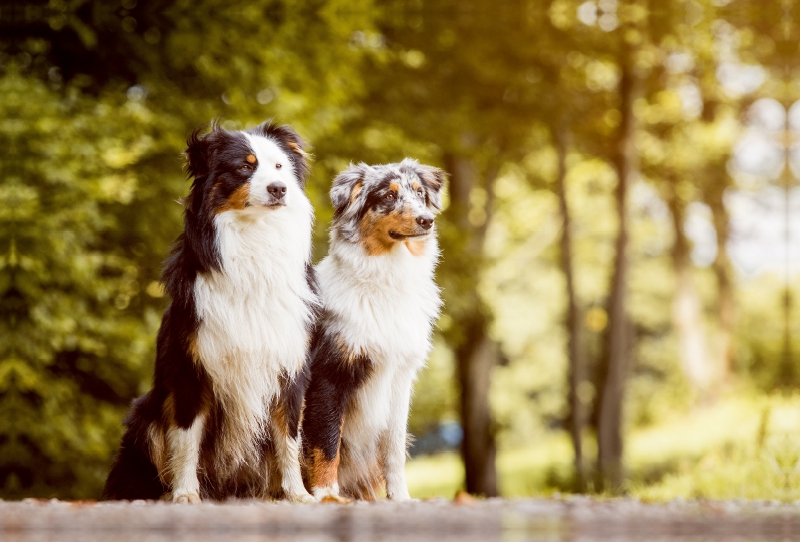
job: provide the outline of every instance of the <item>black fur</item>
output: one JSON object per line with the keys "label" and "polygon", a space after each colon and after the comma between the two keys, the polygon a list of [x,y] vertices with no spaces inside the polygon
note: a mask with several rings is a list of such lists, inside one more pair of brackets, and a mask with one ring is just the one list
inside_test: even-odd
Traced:
{"label": "black fur", "polygon": [[[202,454],[213,454],[216,431],[224,414],[213,398],[213,390],[202,365],[194,361],[191,351],[200,322],[195,306],[194,287],[198,274],[222,270],[213,223],[215,213],[233,192],[247,182],[254,169],[245,158],[253,152],[243,134],[224,130],[216,123],[212,123],[210,131],[203,136],[204,128],[196,129],[188,140],[185,153],[187,173],[192,179],[190,192],[185,201],[184,230],[175,243],[165,263],[162,280],[171,302],[164,314],[158,335],[153,390],[133,402],[125,422],[126,430],[103,491],[103,499],[157,499],[170,489],[162,484],[150,453],[149,427],[156,425],[164,428],[171,424],[187,429],[204,408],[208,413]],[[279,126],[267,121],[250,131],[269,138],[279,145],[290,158],[297,177],[303,187],[309,172],[303,141],[289,126]],[[297,435],[303,395],[308,384],[309,370],[307,366],[295,379],[286,381],[283,399],[291,433]],[[216,480],[210,472],[200,477],[202,497],[249,496],[239,480]],[[317,289],[313,270],[309,264],[306,270],[307,278],[315,294]],[[264,442],[264,453],[268,453],[268,443]],[[169,399],[173,408],[165,408]]]}
{"label": "black fur", "polygon": [[364,203],[356,215],[356,221],[361,221],[369,210],[376,211],[386,214],[391,213],[398,204],[398,199],[388,200],[385,197],[392,182],[398,179],[397,174],[389,174],[377,184],[369,188],[366,194]]}
{"label": "black fur", "polygon": [[401,166],[401,170],[407,173],[413,173],[418,176],[425,191],[426,204],[437,211],[441,210],[441,191],[447,179],[447,173],[438,168],[422,164],[417,164],[413,167],[405,166]]}
{"label": "black fur", "polygon": [[123,422],[127,429],[122,439],[121,447],[116,457],[105,486],[102,497],[104,500],[117,499],[135,499],[156,500],[169,490],[162,483],[146,449],[147,445],[147,427],[158,415],[157,405],[158,401],[153,399],[154,390],[151,392],[135,400],[127,417]]}
{"label": "black fur", "polygon": [[[366,380],[372,372],[372,363],[368,357],[359,355],[349,360],[339,347],[335,336],[320,330],[315,335],[311,357],[311,380],[306,395],[305,411],[303,415],[303,426],[304,452],[308,455],[314,449],[321,449],[328,460],[334,460],[339,450],[342,422],[353,394]],[[321,320],[325,321],[324,314]]]}
{"label": "black fur", "polygon": [[[285,414],[290,438],[297,438],[299,432],[305,397],[311,378],[311,360],[312,350],[309,349],[307,361],[302,370],[292,379],[284,378],[282,383],[280,400]],[[315,295],[319,294],[315,271],[309,263],[306,268],[306,279],[311,290]],[[316,322],[319,310],[317,304],[311,307],[313,314],[312,321]],[[307,331],[312,335],[313,327]]]}
{"label": "black fur", "polygon": [[250,130],[249,133],[262,135],[276,142],[281,149],[291,159],[296,178],[300,181],[301,186],[305,188],[310,171],[310,167],[305,150],[306,145],[303,139],[288,125],[276,125],[269,120]]}

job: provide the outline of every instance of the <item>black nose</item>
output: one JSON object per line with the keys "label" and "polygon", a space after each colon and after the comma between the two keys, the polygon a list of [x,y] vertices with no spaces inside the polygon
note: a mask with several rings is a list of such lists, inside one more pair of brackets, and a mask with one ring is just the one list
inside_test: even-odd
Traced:
{"label": "black nose", "polygon": [[427,230],[431,228],[434,222],[434,218],[430,216],[421,216],[416,218],[416,222],[424,229]]}
{"label": "black nose", "polygon": [[267,190],[270,195],[277,199],[281,199],[285,195],[287,190],[287,186],[282,182],[275,182],[267,186]]}

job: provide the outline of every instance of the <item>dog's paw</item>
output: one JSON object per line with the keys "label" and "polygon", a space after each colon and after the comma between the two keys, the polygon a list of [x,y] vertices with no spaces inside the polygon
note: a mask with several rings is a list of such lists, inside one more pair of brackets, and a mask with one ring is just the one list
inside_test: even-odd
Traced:
{"label": "dog's paw", "polygon": [[191,503],[193,504],[202,502],[199,496],[197,493],[183,492],[173,492],[171,501],[174,503]]}
{"label": "dog's paw", "polygon": [[313,496],[306,492],[302,493],[292,494],[285,494],[285,500],[293,503],[297,503],[308,504],[316,502],[316,500]]}
{"label": "dog's paw", "polygon": [[345,497],[339,496],[338,487],[329,487],[327,488],[313,488],[313,494],[316,502],[325,503],[348,504],[354,501]]}

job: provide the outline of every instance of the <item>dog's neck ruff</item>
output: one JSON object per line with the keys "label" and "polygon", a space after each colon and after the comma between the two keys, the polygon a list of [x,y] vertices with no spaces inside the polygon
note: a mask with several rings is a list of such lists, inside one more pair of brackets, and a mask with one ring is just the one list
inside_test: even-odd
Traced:
{"label": "dog's neck ruff", "polygon": [[[384,287],[391,286],[398,289],[413,288],[413,280],[433,280],[434,271],[440,255],[435,231],[423,238],[412,239],[407,242],[399,241],[394,243],[392,249],[384,254],[374,256],[369,254],[360,241],[354,242],[346,239],[334,229],[330,236],[330,253],[329,257],[341,272],[349,273],[356,280],[361,282],[368,288],[383,281],[391,280],[380,285]],[[408,242],[422,243],[422,252],[417,255],[409,249]]]}
{"label": "dog's neck ruff", "polygon": [[439,290],[434,281],[434,269],[439,257],[438,244],[434,233],[426,239],[420,255],[414,255],[404,243],[397,243],[388,253],[370,257],[360,243],[344,240],[334,231],[331,235],[330,254],[317,267],[324,305],[329,318],[329,331],[337,334],[355,351],[362,351],[376,364],[396,362],[398,358],[422,364],[430,349],[430,333],[441,306]]}
{"label": "dog's neck ruff", "polygon": [[281,375],[292,377],[300,371],[305,361],[313,305],[320,303],[307,282],[306,267],[310,261],[312,209],[307,197],[295,195],[292,205],[276,209],[249,209],[221,213],[214,219],[216,238],[221,258],[222,270],[199,275],[195,285],[196,306],[200,322],[197,335],[197,354],[212,383],[215,395],[223,402],[230,443],[226,447],[234,452],[233,462],[246,461],[251,450],[247,446],[265,433],[269,404],[279,395]]}
{"label": "dog's neck ruff", "polygon": [[305,353],[304,341],[293,341],[303,335],[311,319],[310,305],[318,303],[308,284],[305,269],[310,259],[311,209],[307,199],[303,198],[305,205],[266,210],[259,209],[221,213],[215,219],[215,229],[223,269],[198,276],[196,289],[198,314],[201,322],[197,340],[202,341],[201,357],[204,363],[213,367],[224,360],[245,353],[264,356],[263,363],[275,364],[293,373],[301,367]]}

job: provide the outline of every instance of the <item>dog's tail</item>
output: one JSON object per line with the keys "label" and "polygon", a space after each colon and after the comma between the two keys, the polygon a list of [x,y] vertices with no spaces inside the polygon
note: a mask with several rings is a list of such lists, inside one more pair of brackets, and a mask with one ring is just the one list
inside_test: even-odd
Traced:
{"label": "dog's tail", "polygon": [[128,427],[122,439],[121,447],[115,458],[103,491],[102,500],[157,500],[168,490],[161,481],[156,467],[150,457],[151,437],[149,429],[154,420],[148,411],[157,409],[155,393],[151,392],[134,401],[124,423]]}

